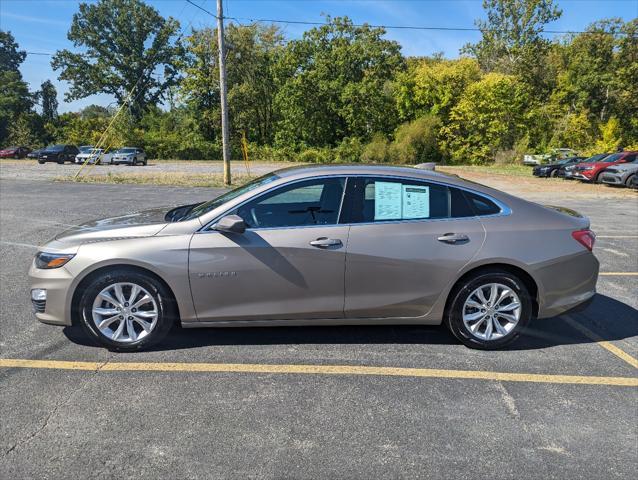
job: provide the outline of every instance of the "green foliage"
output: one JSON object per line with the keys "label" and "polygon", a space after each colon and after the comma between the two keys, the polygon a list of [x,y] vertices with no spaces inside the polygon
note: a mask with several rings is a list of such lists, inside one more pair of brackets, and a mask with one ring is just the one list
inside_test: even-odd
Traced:
{"label": "green foliage", "polygon": [[41,88],[38,97],[42,110],[41,116],[45,122],[54,122],[58,115],[57,108],[58,110],[57,91],[51,80],[47,80],[41,84]]}
{"label": "green foliage", "polygon": [[275,141],[277,145],[297,146],[302,145],[316,146],[320,145],[335,146],[345,137],[369,138],[374,131],[391,133],[396,122],[395,103],[391,95],[390,82],[395,72],[404,66],[398,43],[383,38],[385,29],[354,25],[348,18],[329,18],[329,24],[307,30],[301,40],[292,40],[287,44],[278,67],[278,77],[281,81],[281,86],[275,97],[275,105],[279,113]]}
{"label": "green foliage", "polygon": [[481,80],[469,86],[462,95],[459,102],[450,114],[450,123],[443,128],[444,148],[453,162],[475,164],[489,162],[497,151],[512,149],[517,139],[526,134],[526,111],[530,103],[530,98],[527,87],[515,77],[491,72]]}
{"label": "green foliage", "polygon": [[554,133],[550,142],[550,146],[557,148],[568,146],[579,151],[585,150],[590,143],[595,134],[587,111],[583,111],[579,113],[570,113],[559,119],[554,124]]}
{"label": "green foliage", "polygon": [[615,117],[611,117],[607,122],[603,123],[599,126],[600,133],[600,137],[596,142],[593,150],[597,152],[612,152],[617,150],[621,146],[622,140],[622,132],[619,120]]}
{"label": "green foliage", "polygon": [[15,39],[11,33],[0,30],[0,72],[12,71],[13,72],[19,72],[19,67],[26,57],[26,52],[18,49],[18,45],[15,41]]}
{"label": "green foliage", "polygon": [[471,84],[479,80],[482,74],[477,61],[469,58],[462,58],[457,60],[424,60],[406,72],[398,75],[395,86],[397,102],[400,115],[402,119],[411,119],[429,113],[437,115],[447,122],[451,109],[455,106],[464,90]]}
{"label": "green foliage", "polygon": [[402,164],[413,164],[437,161],[441,160],[441,154],[439,150],[439,141],[438,139],[441,127],[441,121],[437,116],[431,115],[426,115],[408,123],[402,125],[396,130],[394,142],[389,146],[388,155],[391,161]]}
{"label": "green foliage", "polygon": [[362,162],[373,163],[381,163],[389,160],[388,149],[389,146],[387,138],[382,134],[378,133],[373,135],[371,140],[364,148],[361,156]]}
{"label": "green foliage", "polygon": [[[71,87],[66,96],[66,100],[75,100],[99,93],[106,93],[114,96],[121,105],[129,98],[133,116],[138,120],[148,106],[154,106],[162,100],[169,87],[178,82],[177,60],[184,54],[181,45],[173,40],[179,30],[179,22],[171,17],[165,19],[152,7],[139,0],[100,0],[96,3],[80,3],[78,13],[74,14],[68,38],[77,47],[83,47],[81,54],[65,49],[57,52],[52,61],[53,70],[61,70],[60,79],[70,82]],[[162,77],[155,76],[159,69]]]}

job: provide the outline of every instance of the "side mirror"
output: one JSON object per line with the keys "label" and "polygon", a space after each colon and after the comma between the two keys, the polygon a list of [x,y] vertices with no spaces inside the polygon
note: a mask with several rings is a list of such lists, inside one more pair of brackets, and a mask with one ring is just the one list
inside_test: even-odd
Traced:
{"label": "side mirror", "polygon": [[246,225],[243,219],[236,215],[228,215],[223,217],[213,226],[213,230],[222,232],[229,233],[243,234],[246,229]]}

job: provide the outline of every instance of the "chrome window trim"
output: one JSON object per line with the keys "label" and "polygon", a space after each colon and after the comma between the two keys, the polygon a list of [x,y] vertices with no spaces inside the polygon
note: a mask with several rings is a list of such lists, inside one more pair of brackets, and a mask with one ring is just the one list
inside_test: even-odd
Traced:
{"label": "chrome window trim", "polygon": [[450,188],[454,188],[480,196],[494,203],[501,211],[495,214],[485,215],[477,215],[466,217],[411,219],[388,220],[373,222],[349,223],[341,223],[325,225],[314,225],[279,227],[246,228],[246,231],[271,230],[326,227],[339,226],[378,225],[401,223],[431,222],[442,221],[459,221],[471,219],[481,219],[508,216],[512,214],[512,209],[504,203],[488,194],[463,186],[455,185],[436,180],[404,176],[381,174],[332,174],[293,180],[273,187],[237,205],[221,214],[194,233],[209,233],[213,232],[220,233],[211,228],[218,221],[232,210],[239,208],[247,203],[264,195],[276,189],[297,183],[314,179],[337,178],[345,178],[341,202],[337,219],[340,220],[349,179],[362,178],[378,178],[415,181],[434,184]]}

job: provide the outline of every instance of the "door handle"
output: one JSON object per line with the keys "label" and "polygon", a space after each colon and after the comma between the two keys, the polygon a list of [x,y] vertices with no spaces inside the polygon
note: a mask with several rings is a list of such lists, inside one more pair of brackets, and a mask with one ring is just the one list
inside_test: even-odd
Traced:
{"label": "door handle", "polygon": [[447,233],[442,236],[438,237],[437,240],[445,243],[454,244],[460,242],[465,242],[469,241],[469,237],[467,235],[461,234],[449,233]]}
{"label": "door handle", "polygon": [[343,242],[339,239],[333,239],[325,237],[321,237],[309,242],[310,245],[319,248],[325,248],[341,246]]}

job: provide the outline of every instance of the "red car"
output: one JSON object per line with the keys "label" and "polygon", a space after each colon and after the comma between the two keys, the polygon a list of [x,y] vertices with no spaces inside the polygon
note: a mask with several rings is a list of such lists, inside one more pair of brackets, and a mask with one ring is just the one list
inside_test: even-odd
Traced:
{"label": "red car", "polygon": [[600,183],[600,176],[605,169],[613,165],[632,162],[638,157],[638,151],[625,151],[609,155],[600,161],[591,163],[582,163],[575,166],[573,170],[573,177],[583,181],[598,183]]}
{"label": "red car", "polygon": [[28,147],[20,146],[13,146],[0,150],[0,158],[23,158],[27,156],[31,151]]}

